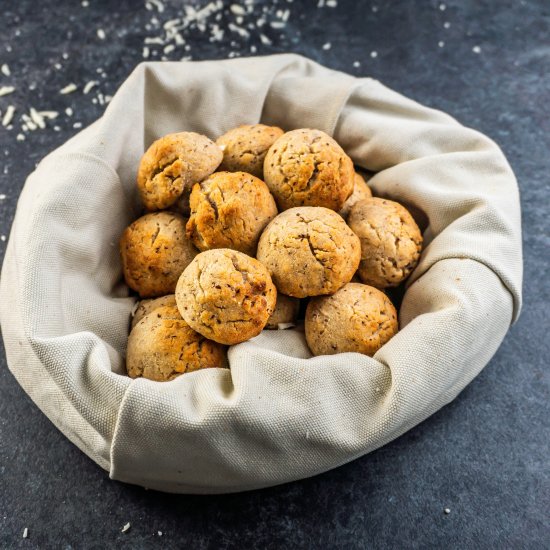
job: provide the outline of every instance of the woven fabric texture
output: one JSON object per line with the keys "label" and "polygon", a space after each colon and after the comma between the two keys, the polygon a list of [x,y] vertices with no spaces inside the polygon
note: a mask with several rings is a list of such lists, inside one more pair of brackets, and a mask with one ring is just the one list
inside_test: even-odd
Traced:
{"label": "woven fabric texture", "polygon": [[[455,397],[489,361],[520,311],[522,274],[520,206],[516,180],[501,150],[488,138],[440,112],[421,105],[368,78],[358,79],[323,67],[298,55],[219,61],[140,64],[118,91],[102,118],[45,158],[28,178],[20,198],[5,257],[0,284],[0,317],[9,368],[30,397],[61,431],[115,479],[170,492],[208,493],[240,491],[282,483],[331,469],[383,445],[428,417]],[[229,348],[230,370],[206,369],[163,383],[126,377],[124,359],[129,320],[134,303],[122,281],[117,242],[125,226],[140,214],[135,178],[140,157],[153,140],[172,131],[196,131],[215,138],[236,125],[261,121],[288,129],[312,126],[333,135],[358,165],[378,173],[369,182],[375,193],[421,209],[429,219],[421,261],[409,280],[400,313],[400,332],[372,358],[352,353],[312,358],[301,330],[266,331],[250,341]]]}

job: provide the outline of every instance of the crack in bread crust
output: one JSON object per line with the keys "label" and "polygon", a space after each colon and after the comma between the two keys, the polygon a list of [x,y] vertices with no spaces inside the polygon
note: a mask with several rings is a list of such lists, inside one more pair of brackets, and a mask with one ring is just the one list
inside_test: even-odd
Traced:
{"label": "crack in bread crust", "polygon": [[307,343],[314,355],[320,355],[347,352],[357,352],[372,356],[383,345],[398,331],[397,314],[394,306],[385,294],[370,286],[358,283],[349,283],[331,296],[326,296],[311,299],[306,310],[305,328]]}
{"label": "crack in bread crust", "polygon": [[253,256],[256,252],[257,243],[261,233],[265,227],[277,214],[276,204],[264,182],[245,172],[217,172],[193,188],[190,200],[191,214],[187,227],[187,235],[201,251],[218,248],[231,248]]}
{"label": "crack in bread crust", "polygon": [[193,330],[189,326],[182,318],[175,303],[168,305],[160,305],[141,319],[133,328],[128,339],[127,358],[126,364],[128,373],[132,378],[143,377],[158,381],[167,381],[183,374],[204,368],[226,367],[225,347],[204,337]]}
{"label": "crack in bread crust", "polygon": [[220,149],[210,140],[205,136],[191,132],[181,132],[174,134],[170,134],[155,141],[144,154],[140,163],[137,179],[138,188],[145,207],[150,211],[168,208],[176,204],[187,186],[191,183],[199,182],[212,173],[220,163],[223,155]]}
{"label": "crack in bread crust", "polygon": [[422,244],[422,235],[413,218],[403,206],[387,199],[371,198],[357,202],[352,208],[348,217],[348,224],[359,237],[361,242],[361,261],[358,274],[363,282],[379,288],[384,288],[398,285],[407,277],[417,265],[420,255]]}
{"label": "crack in bread crust", "polygon": [[231,345],[248,339],[259,334],[274,310],[276,301],[276,290],[266,269],[260,262],[237,251],[226,249],[218,249],[200,253],[180,278],[176,291],[176,300],[182,316],[193,329],[207,337],[218,342]]}
{"label": "crack in bread crust", "polygon": [[359,264],[360,258],[360,243],[358,238],[347,226],[340,216],[331,210],[318,207],[297,207],[284,212],[272,221],[264,232],[260,240],[257,257],[268,269],[277,287],[283,294],[299,298],[332,293],[351,280]]}
{"label": "crack in bread crust", "polygon": [[301,129],[288,132],[276,141],[267,153],[264,165],[265,180],[282,210],[297,206],[322,206],[339,211],[353,191],[353,163],[337,143],[329,136],[318,130]]}

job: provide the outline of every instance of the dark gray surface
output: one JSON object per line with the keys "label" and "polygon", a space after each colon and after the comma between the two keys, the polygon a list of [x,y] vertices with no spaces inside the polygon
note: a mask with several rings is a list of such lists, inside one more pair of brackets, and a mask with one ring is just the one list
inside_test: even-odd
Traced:
{"label": "dark gray surface", "polygon": [[[165,495],[110,481],[108,476],[59,433],[16,384],[0,352],[0,548],[177,548],[549,548],[549,449],[550,434],[548,357],[550,237],[549,213],[550,189],[550,2],[546,1],[448,1],[442,10],[439,2],[371,2],[339,0],[337,8],[316,8],[317,1],[256,2],[254,22],[263,7],[271,6],[269,20],[276,18],[275,9],[291,9],[286,29],[266,31],[274,45],[262,45],[255,29],[249,42],[228,31],[222,42],[211,43],[199,29],[184,31],[191,52],[178,49],[166,55],[174,60],[190,54],[196,59],[225,58],[232,51],[243,53],[256,44],[258,53],[294,51],[353,74],[372,76],[418,101],[449,112],[465,124],[488,134],[501,145],[516,172],[521,190],[524,228],[525,288],[523,313],[486,369],[453,403],[385,448],[325,475],[267,490],[238,495],[207,497]],[[59,110],[61,115],[44,130],[29,133],[23,142],[15,141],[20,122],[10,132],[0,126],[0,195],[0,235],[7,235],[24,180],[36,162],[79,130],[72,127],[75,120],[87,125],[101,115],[103,107],[90,101],[99,91],[111,95],[141,58],[144,37],[159,34],[147,26],[155,15],[161,24],[179,14],[178,2],[164,2],[166,11],[146,10],[143,2],[91,2],[87,8],[76,1],[39,2],[3,0],[0,22],[0,64],[8,62],[12,76],[0,75],[0,85],[14,85],[17,91],[0,99],[2,114],[10,103],[18,108],[17,118],[30,107]],[[70,82],[78,83],[80,91],[64,96],[57,91]],[[98,78],[100,86],[84,96],[83,83]],[[219,24],[223,28],[236,17],[227,10]],[[71,118],[62,113],[70,105],[76,112]],[[96,29],[105,29],[106,40],[99,39]],[[126,522],[132,522],[128,533],[119,532]],[[29,527],[28,539],[22,539],[23,528]],[[1,257],[6,243],[0,242]]]}

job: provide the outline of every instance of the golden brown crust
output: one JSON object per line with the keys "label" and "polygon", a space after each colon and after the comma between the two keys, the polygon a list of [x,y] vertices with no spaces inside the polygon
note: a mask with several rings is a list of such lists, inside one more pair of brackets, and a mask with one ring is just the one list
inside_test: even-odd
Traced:
{"label": "golden brown crust", "polygon": [[200,253],[185,270],[179,279],[176,290],[176,301],[182,316],[192,328],[206,337],[223,344],[236,344],[247,340],[259,334],[267,322],[275,307],[277,291],[266,268],[258,261],[240,252],[228,249],[217,249]]}
{"label": "golden brown crust", "polygon": [[133,378],[142,377],[158,381],[164,381],[171,380],[182,374],[205,368],[222,368],[227,366],[225,347],[204,337],[191,329],[183,319],[175,305],[159,306],[139,321],[132,330],[128,339],[126,366],[129,376]]}
{"label": "golden brown crust", "polygon": [[333,293],[350,281],[358,267],[360,259],[360,241],[339,215],[333,211],[322,207],[296,207],[279,214],[264,230],[258,245],[257,257],[268,269],[278,290],[287,295],[299,298]]}
{"label": "golden brown crust", "polygon": [[217,139],[216,143],[223,151],[223,160],[219,170],[234,172],[241,171],[249,173],[263,180],[263,164],[268,150],[271,146],[284,132],[281,128],[259,124],[252,125],[242,125],[229,131]]}
{"label": "golden brown crust", "polygon": [[177,281],[180,275],[198,252],[186,236],[185,231],[186,220],[180,215],[169,212],[156,212],[145,215],[133,222],[124,232],[120,241],[120,248],[124,278],[129,287],[138,292],[141,298],[150,298],[174,293]]}
{"label": "golden brown crust", "polygon": [[398,331],[397,313],[389,298],[382,292],[373,287],[358,283],[349,283],[331,296],[310,299],[306,310],[305,329],[307,343],[314,355],[325,355],[348,352],[357,352],[372,356]]}
{"label": "golden brown crust", "polygon": [[173,293],[159,298],[141,300],[137,305],[132,317],[131,326],[132,328],[144,317],[159,307],[168,306],[176,306],[175,296]]}
{"label": "golden brown crust", "polygon": [[278,293],[275,309],[269,319],[265,327],[265,329],[275,330],[280,328],[280,325],[293,324],[296,322],[300,307],[300,301],[301,300]]}
{"label": "golden brown crust", "polygon": [[348,219],[348,223],[351,228],[358,236],[361,242],[361,261],[358,272],[361,279],[364,283],[381,289],[398,285],[409,275],[418,263],[422,246],[422,235],[416,223],[408,211],[400,204],[387,199],[377,198],[372,198],[357,202],[351,210]]}
{"label": "golden brown crust", "polygon": [[351,209],[355,204],[361,200],[367,199],[372,197],[372,193],[363,176],[356,172],[355,171],[354,178],[354,183],[353,192],[346,201],[343,206],[339,213],[345,220],[351,210]]}
{"label": "golden brown crust", "polygon": [[315,129],[299,129],[284,133],[270,148],[264,161],[264,178],[281,211],[298,206],[320,206],[339,211],[353,191],[354,170],[352,161],[332,138],[323,132]]}
{"label": "golden brown crust", "polygon": [[223,157],[223,153],[218,146],[205,136],[192,132],[181,132],[167,135],[157,140],[150,146],[141,159],[137,177],[137,183],[142,201],[147,210],[160,210],[168,208],[175,204],[185,191],[194,184],[201,181],[213,172],[219,165]]}
{"label": "golden brown crust", "polygon": [[187,225],[187,236],[201,251],[218,248],[229,248],[243,252],[251,256],[255,255],[259,237],[264,228],[277,214],[276,204],[265,183],[256,177],[244,172],[216,172],[199,184],[194,185],[190,200],[191,215]]}

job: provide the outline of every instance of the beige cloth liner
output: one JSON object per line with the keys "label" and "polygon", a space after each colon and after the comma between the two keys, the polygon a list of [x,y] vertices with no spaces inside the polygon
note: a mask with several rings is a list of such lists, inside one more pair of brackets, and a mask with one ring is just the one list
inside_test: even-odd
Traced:
{"label": "beige cloth liner", "polygon": [[[522,269],[519,197],[514,175],[500,150],[491,140],[440,112],[420,105],[367,78],[359,79],[327,69],[294,54],[224,61],[140,64],[120,88],[103,117],[45,158],[28,178],[20,198],[3,266],[0,299],[2,329],[9,367],[25,391],[62,432],[115,479],[165,491],[199,493],[239,491],[273,485],[323,472],[378,448],[413,427],[453,399],[474,378],[494,354],[520,309]],[[359,166],[379,173],[369,181],[375,193],[418,206],[430,217],[421,261],[409,281],[400,314],[401,331],[372,358],[352,353],[312,358],[300,330],[268,331],[229,350],[231,370],[206,369],[163,383],[124,376],[124,357],[130,313],[134,304],[121,280],[118,240],[123,228],[139,215],[135,176],[140,156],[154,139],[171,132],[189,130],[215,138],[238,124],[260,122],[288,128],[316,127],[334,136]]]}

